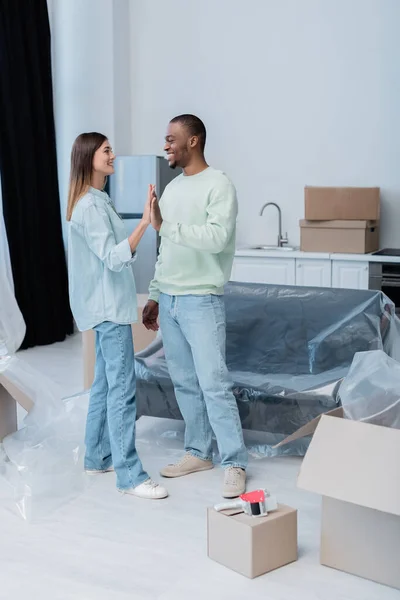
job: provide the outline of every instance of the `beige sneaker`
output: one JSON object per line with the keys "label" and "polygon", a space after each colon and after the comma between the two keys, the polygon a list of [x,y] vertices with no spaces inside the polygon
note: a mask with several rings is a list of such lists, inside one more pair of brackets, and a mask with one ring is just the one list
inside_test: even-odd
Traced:
{"label": "beige sneaker", "polygon": [[234,498],[239,496],[245,492],[246,486],[246,472],[242,468],[234,467],[229,467],[225,469],[223,490],[222,494],[224,498]]}
{"label": "beige sneaker", "polygon": [[174,464],[170,464],[165,467],[161,469],[160,474],[164,477],[172,478],[177,477],[184,476],[193,473],[212,469],[214,465],[211,460],[204,460],[194,456],[190,453],[186,453],[181,460]]}

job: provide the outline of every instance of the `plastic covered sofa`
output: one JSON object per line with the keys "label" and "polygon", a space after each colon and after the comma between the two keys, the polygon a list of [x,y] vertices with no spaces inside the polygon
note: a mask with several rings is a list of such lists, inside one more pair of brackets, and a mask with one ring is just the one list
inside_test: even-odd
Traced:
{"label": "plastic covered sofa", "polygon": [[[382,349],[391,356],[394,347],[398,347],[398,323],[393,304],[383,293],[374,291],[235,283],[226,285],[225,297],[227,328],[226,356],[243,427],[251,430],[288,435],[317,416],[339,405],[338,388],[349,369],[356,352]],[[175,397],[164,354],[161,335],[147,349],[136,355],[138,419],[141,415],[178,419],[182,419]]]}

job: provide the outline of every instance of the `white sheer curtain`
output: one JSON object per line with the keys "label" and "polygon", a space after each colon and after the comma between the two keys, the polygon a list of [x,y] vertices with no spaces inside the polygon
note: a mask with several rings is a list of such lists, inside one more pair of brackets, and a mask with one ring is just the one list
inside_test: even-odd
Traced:
{"label": "white sheer curtain", "polygon": [[24,338],[26,329],[24,320],[15,298],[12,272],[5,225],[3,215],[1,185],[1,178],[0,181],[0,357],[14,354],[20,346]]}

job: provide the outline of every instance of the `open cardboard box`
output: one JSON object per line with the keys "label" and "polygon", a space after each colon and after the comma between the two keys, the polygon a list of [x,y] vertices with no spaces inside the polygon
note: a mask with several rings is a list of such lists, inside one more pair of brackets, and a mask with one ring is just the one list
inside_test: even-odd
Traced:
{"label": "open cardboard box", "polygon": [[299,473],[298,487],[322,495],[322,514],[320,560],[321,564],[400,589],[400,430],[373,424],[345,419],[342,408],[338,408],[315,419],[281,442],[280,446],[305,436],[314,434]]}
{"label": "open cardboard box", "polygon": [[0,443],[4,437],[16,431],[17,429],[17,404],[18,402],[28,413],[33,406],[33,401],[21,390],[13,383],[10,381],[4,373],[0,373]]}

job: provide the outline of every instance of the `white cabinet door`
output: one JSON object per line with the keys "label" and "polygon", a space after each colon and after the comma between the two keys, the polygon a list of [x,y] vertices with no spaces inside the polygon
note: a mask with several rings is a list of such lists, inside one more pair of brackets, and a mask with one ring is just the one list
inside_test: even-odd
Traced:
{"label": "white cabinet door", "polygon": [[331,287],[331,259],[309,259],[296,259],[296,285],[312,287]]}
{"label": "white cabinet door", "polygon": [[231,278],[231,281],[257,283],[265,283],[281,285],[295,285],[295,258],[272,258],[264,257],[260,258],[252,257],[236,257],[234,260]]}
{"label": "white cabinet door", "polygon": [[369,277],[369,265],[367,261],[332,260],[332,287],[336,288],[359,289],[368,289]]}

